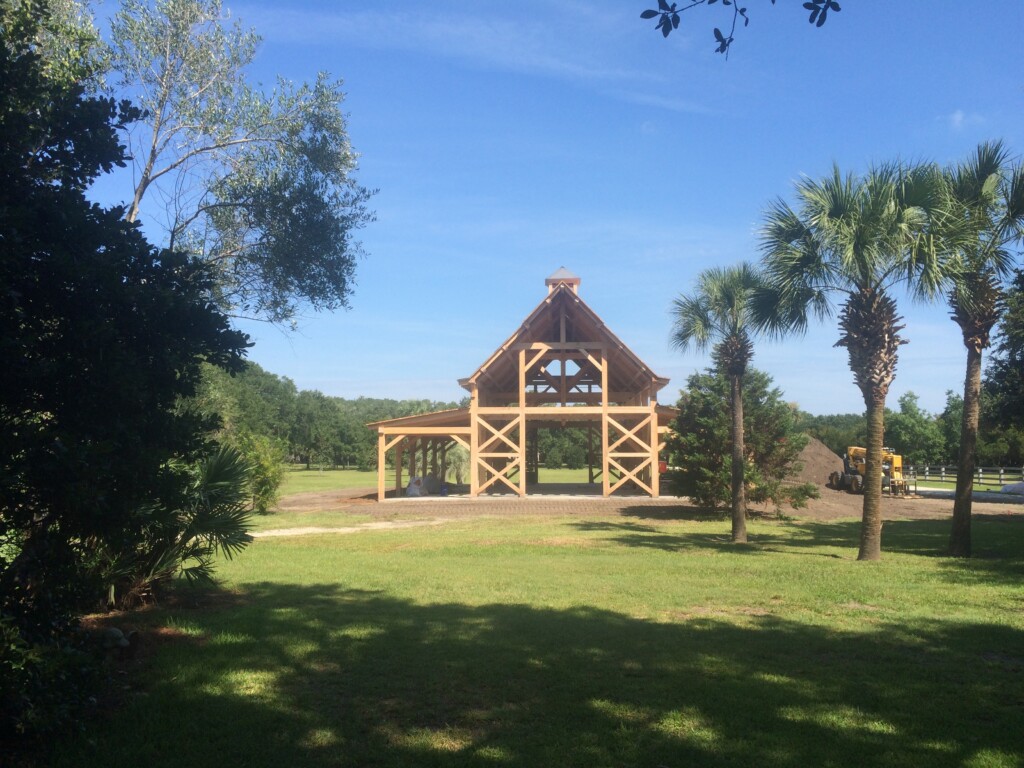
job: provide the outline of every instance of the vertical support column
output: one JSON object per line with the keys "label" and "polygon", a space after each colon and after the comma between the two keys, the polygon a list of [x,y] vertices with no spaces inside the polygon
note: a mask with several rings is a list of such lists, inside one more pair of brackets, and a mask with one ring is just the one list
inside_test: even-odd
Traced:
{"label": "vertical support column", "polygon": [[386,466],[385,435],[379,431],[378,434],[378,466],[377,491],[378,501],[383,501],[385,498],[385,480]]}
{"label": "vertical support column", "polygon": [[429,440],[426,438],[420,438],[421,466],[421,470],[420,477],[425,479],[428,474],[428,454]]}
{"label": "vertical support column", "polygon": [[431,474],[440,482],[441,479],[438,474],[438,445],[437,438],[431,438],[430,442],[431,446]]}
{"label": "vertical support column", "polygon": [[527,474],[526,467],[527,445],[526,414],[526,357],[527,353],[525,349],[520,349],[518,364],[519,373],[518,380],[518,406],[519,434],[518,443],[519,487],[518,491],[520,499],[525,497],[527,492]]}
{"label": "vertical support column", "polygon": [[473,384],[470,396],[470,440],[471,444],[469,473],[470,487],[470,497],[475,499],[479,494],[479,472],[478,468],[480,436],[479,413],[479,394],[476,384]]}
{"label": "vertical support column", "polygon": [[660,445],[660,435],[658,422],[657,405],[657,401],[653,399],[649,402],[651,411],[649,433],[650,438],[651,468],[651,479],[650,486],[652,490],[652,498],[660,497],[659,443]]}
{"label": "vertical support column", "polygon": [[602,461],[602,494],[606,497],[610,495],[609,433],[609,377],[607,348],[603,344],[600,349],[601,371],[601,386],[602,390],[601,399],[602,404],[601,423],[602,437],[601,441]]}
{"label": "vertical support column", "polygon": [[409,467],[408,466],[409,476],[410,482],[416,475],[416,449],[417,447],[415,438],[409,438],[409,445],[408,457]]}
{"label": "vertical support column", "polygon": [[447,482],[447,451],[449,443],[446,440],[441,442],[440,451],[440,462],[439,460],[441,476],[438,478],[442,484]]}

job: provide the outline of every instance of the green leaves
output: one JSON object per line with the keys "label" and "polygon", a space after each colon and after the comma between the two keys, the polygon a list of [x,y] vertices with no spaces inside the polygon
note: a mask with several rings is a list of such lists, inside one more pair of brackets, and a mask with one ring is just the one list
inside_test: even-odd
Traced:
{"label": "green leaves", "polygon": [[160,191],[158,218],[164,219],[168,199],[173,216],[166,229],[169,244],[186,248],[216,268],[218,304],[231,313],[287,323],[303,307],[321,310],[347,306],[353,288],[355,265],[362,251],[353,234],[375,218],[365,207],[373,193],[355,183],[356,157],[349,144],[340,85],[321,72],[314,84],[295,85],[282,79],[274,92],[265,93],[249,84],[245,71],[255,57],[259,35],[237,23],[227,27],[220,0],[124,0],[112,26],[112,64],[120,75],[120,86],[148,110],[143,124],[131,136],[138,181],[127,217],[131,221],[146,213],[151,189]]}
{"label": "green leaves", "polygon": [[820,27],[826,22],[828,11],[840,12],[841,8],[839,3],[834,0],[812,0],[814,1],[804,3],[803,7],[811,12],[808,21],[818,27]]}
{"label": "green leaves", "polygon": [[[658,22],[655,28],[666,38],[680,26],[680,13],[704,5],[711,6],[717,4],[719,0],[692,0],[681,8],[675,3],[670,4],[663,0],[659,0],[658,10],[650,9],[641,12],[641,19],[649,20],[657,18]],[[718,27],[714,27],[713,34],[716,45],[715,52],[728,55],[734,36],[738,20],[742,18],[744,27],[749,26],[748,8],[740,6],[732,0],[721,0],[722,8],[732,7],[731,25],[728,34]],[[809,22],[817,27],[823,26],[827,19],[830,11],[838,13],[842,9],[836,0],[814,0],[804,3],[803,7],[810,12]],[[771,4],[775,6],[775,0],[771,0]]]}

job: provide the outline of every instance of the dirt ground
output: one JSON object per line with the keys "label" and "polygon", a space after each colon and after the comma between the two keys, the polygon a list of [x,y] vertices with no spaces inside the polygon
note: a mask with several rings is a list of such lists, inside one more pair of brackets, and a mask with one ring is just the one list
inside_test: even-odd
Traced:
{"label": "dirt ground", "polygon": [[[294,494],[283,499],[277,509],[292,512],[318,512],[331,511],[372,517],[373,523],[355,523],[344,531],[383,527],[380,522],[418,521],[420,525],[450,519],[518,515],[584,516],[596,514],[668,518],[712,516],[707,510],[700,510],[686,498],[675,497],[617,496],[607,498],[562,492],[550,495],[535,495],[520,499],[512,495],[483,496],[475,499],[460,496],[395,499],[377,502],[375,488]],[[781,509],[787,517],[806,520],[828,520],[860,518],[864,497],[828,488],[826,484],[830,471],[842,469],[842,460],[816,439],[812,441],[801,454],[802,469],[795,479],[800,482],[811,482],[819,486],[820,498],[809,502],[805,509]],[[938,519],[951,517],[953,504],[952,492],[936,492],[894,498],[882,497],[883,519]],[[978,515],[1024,515],[1024,497],[997,493],[977,493],[974,499],[973,512]],[[775,507],[751,507],[752,514],[775,517]],[[324,529],[288,529],[289,533],[317,533]],[[283,531],[265,531],[260,535],[283,535]]]}

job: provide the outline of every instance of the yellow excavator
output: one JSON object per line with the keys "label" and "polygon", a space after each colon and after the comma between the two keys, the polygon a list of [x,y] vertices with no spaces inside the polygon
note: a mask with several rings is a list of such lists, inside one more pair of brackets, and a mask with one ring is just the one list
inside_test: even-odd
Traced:
{"label": "yellow excavator", "polygon": [[[866,460],[867,448],[850,445],[844,457],[844,471],[830,473],[829,480],[831,487],[840,490],[847,490],[853,493],[863,492],[863,485],[866,468]],[[902,456],[894,453],[891,448],[883,448],[882,460],[883,464],[882,490],[892,495],[906,495],[908,491],[908,481],[904,478]]]}

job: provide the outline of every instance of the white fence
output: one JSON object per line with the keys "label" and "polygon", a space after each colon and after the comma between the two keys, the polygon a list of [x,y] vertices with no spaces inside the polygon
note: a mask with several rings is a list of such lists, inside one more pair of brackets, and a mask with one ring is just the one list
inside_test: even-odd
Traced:
{"label": "white fence", "polygon": [[[1024,482],[1024,467],[977,467],[974,473],[975,484],[990,485],[1000,485],[1011,483]],[[956,465],[918,465],[908,467],[906,473],[908,477],[915,476],[918,481],[956,484],[957,469]]]}

